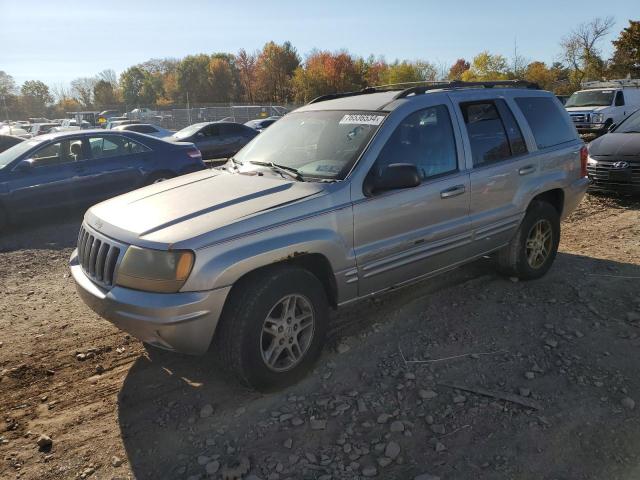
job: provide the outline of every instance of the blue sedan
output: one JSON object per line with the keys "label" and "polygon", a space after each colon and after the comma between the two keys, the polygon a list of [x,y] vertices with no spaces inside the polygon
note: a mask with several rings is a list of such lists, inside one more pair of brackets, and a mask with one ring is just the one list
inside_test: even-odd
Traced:
{"label": "blue sedan", "polygon": [[200,151],[191,143],[174,143],[129,131],[84,130],[48,134],[24,141],[0,153],[0,227],[12,221],[49,208],[62,209],[92,204],[143,186],[183,174],[205,169]]}

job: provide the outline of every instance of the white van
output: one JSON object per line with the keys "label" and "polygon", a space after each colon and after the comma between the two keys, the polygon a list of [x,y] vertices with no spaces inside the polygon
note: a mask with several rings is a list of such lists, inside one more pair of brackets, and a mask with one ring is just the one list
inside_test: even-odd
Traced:
{"label": "white van", "polygon": [[580,134],[604,134],[615,124],[619,123],[640,108],[640,79],[624,79],[599,82],[583,82],[583,89],[572,94],[565,104],[566,109]]}

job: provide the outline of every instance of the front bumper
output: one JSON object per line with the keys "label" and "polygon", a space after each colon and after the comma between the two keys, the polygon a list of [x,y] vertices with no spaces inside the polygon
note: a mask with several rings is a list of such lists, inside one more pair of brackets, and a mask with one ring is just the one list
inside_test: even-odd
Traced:
{"label": "front bumper", "polygon": [[591,124],[587,123],[588,124],[575,124],[576,128],[580,134],[602,134],[606,133],[608,126],[603,123],[595,123]]}
{"label": "front bumper", "polygon": [[182,292],[171,294],[144,292],[116,286],[108,290],[98,286],[85,274],[77,260],[77,249],[70,258],[70,268],[80,297],[91,309],[121,329],[131,334],[144,342],[165,349],[188,354],[202,354],[208,350],[225,302],[231,287],[225,287],[209,291],[189,292]]}

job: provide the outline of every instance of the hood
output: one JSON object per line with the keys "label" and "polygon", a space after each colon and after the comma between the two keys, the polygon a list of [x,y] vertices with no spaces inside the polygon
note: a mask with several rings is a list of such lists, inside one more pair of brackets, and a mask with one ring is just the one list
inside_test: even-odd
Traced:
{"label": "hood", "polygon": [[594,157],[600,156],[623,157],[640,157],[640,134],[632,133],[617,133],[613,132],[604,135],[596,139],[589,144],[589,154]]}
{"label": "hood", "polygon": [[583,107],[565,107],[565,109],[569,112],[585,112],[596,113],[604,110],[609,108],[611,106],[585,106]]}
{"label": "hood", "polygon": [[275,177],[228,173],[221,170],[207,170],[179,177],[122,195],[93,206],[86,214],[85,219],[89,225],[102,233],[119,241],[155,248],[169,248],[174,244],[205,235],[217,240],[226,238],[223,230],[258,213],[274,209],[325,192],[321,184],[290,181]]}

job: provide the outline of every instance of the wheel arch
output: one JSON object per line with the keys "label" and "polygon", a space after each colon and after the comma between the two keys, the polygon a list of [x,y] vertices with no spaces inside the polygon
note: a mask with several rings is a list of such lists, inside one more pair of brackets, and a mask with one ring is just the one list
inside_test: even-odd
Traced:
{"label": "wheel arch", "polygon": [[553,206],[557,211],[559,216],[562,217],[564,211],[564,207],[565,195],[564,190],[560,188],[555,188],[540,193],[533,197],[528,206],[527,211],[535,201],[543,201]]}

